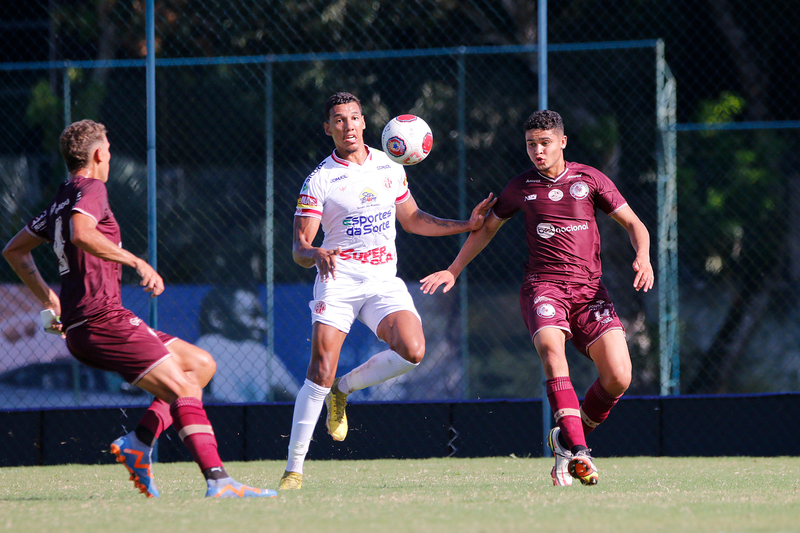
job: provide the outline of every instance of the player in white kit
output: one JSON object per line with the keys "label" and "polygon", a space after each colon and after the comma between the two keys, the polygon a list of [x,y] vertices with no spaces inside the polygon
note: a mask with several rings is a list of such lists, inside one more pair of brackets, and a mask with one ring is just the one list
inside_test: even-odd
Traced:
{"label": "player in white kit", "polygon": [[[408,188],[404,167],[391,161],[383,152],[366,146],[363,139],[365,124],[360,101],[353,94],[341,92],[333,95],[326,101],[324,131],[334,140],[335,150],[306,179],[301,189],[294,218],[293,255],[294,261],[306,268],[316,267],[318,271],[310,304],[312,319],[312,352],[306,378],[295,402],[287,465],[278,487],[283,490],[301,488],[304,461],[323,402],[328,406],[326,425],[334,440],[343,441],[347,433],[346,398],[351,392],[375,385],[406,373],[418,365],[425,355],[425,340],[420,318],[404,283],[396,275],[397,260],[395,218],[406,232],[429,236],[441,236],[473,231],[481,227],[487,212],[495,204],[491,194],[474,208],[468,221],[440,219],[420,210]],[[340,378],[335,378],[340,351],[352,324],[357,317],[390,347]],[[321,224],[324,235],[321,247],[312,246]]]}

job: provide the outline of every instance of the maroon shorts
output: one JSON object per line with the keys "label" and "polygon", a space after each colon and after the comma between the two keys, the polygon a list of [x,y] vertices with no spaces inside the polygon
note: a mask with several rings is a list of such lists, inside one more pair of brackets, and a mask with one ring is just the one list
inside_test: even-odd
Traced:
{"label": "maroon shorts", "polygon": [[150,329],[143,321],[128,310],[121,310],[112,312],[99,318],[90,320],[82,324],[70,326],[66,334],[66,341],[68,349],[77,360],[89,366],[118,373],[129,383],[135,384],[152,369],[171,355],[166,346],[178,338]]}
{"label": "maroon shorts", "polygon": [[563,281],[538,280],[525,282],[520,291],[520,304],[523,318],[532,338],[543,328],[552,327],[564,330],[568,339],[572,339],[573,344],[579,352],[588,357],[588,347],[608,331],[618,329],[624,331],[624,327],[618,317],[605,287],[599,280],[586,283],[579,283]]}

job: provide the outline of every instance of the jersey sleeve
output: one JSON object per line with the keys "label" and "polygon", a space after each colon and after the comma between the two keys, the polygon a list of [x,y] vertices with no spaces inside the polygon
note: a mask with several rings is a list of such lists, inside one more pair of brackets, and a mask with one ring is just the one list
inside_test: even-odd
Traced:
{"label": "jersey sleeve", "polygon": [[518,193],[517,179],[512,179],[503,190],[498,197],[496,204],[492,207],[492,213],[498,218],[502,220],[511,218],[516,212],[520,210],[519,202],[517,201]]}
{"label": "jersey sleeve", "polygon": [[596,197],[595,204],[597,207],[609,216],[628,204],[611,179],[598,170],[594,176],[596,183],[596,189],[595,193]]}
{"label": "jersey sleeve", "polygon": [[411,195],[408,186],[408,181],[407,176],[404,169],[401,166],[401,174],[399,182],[400,183],[397,192],[397,196],[394,204],[399,204],[403,203],[409,199]]}
{"label": "jersey sleeve", "polygon": [[109,210],[108,197],[106,188],[104,183],[99,180],[93,179],[88,179],[78,192],[72,210],[93,218],[97,224],[105,218]]}
{"label": "jersey sleeve", "polygon": [[49,207],[47,208],[29,222],[25,227],[27,232],[34,236],[47,241],[51,240],[47,232],[47,227],[48,219],[47,215]]}
{"label": "jersey sleeve", "polygon": [[319,169],[318,169],[306,179],[301,188],[298,198],[295,212],[295,216],[306,216],[321,219],[323,211],[324,192],[319,175]]}

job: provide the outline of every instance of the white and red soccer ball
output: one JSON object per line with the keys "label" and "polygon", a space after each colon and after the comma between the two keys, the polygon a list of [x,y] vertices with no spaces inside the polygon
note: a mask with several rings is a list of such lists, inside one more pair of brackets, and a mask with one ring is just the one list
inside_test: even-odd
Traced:
{"label": "white and red soccer ball", "polygon": [[390,159],[402,165],[414,165],[425,159],[431,151],[433,143],[433,136],[430,128],[424,120],[417,116],[409,114],[404,114],[396,117],[389,121],[383,130],[381,137],[381,143],[383,150]]}

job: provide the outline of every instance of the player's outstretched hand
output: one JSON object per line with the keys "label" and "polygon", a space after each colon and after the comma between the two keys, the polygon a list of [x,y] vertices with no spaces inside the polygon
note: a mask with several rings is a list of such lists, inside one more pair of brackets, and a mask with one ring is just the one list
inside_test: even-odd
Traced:
{"label": "player's outstretched hand", "polygon": [[421,280],[422,286],[419,288],[426,294],[433,294],[440,285],[444,284],[443,293],[447,292],[452,288],[455,283],[455,276],[448,270],[444,270],[429,275]]}
{"label": "player's outstretched hand", "polygon": [[165,287],[162,277],[146,262],[142,260],[139,260],[136,265],[136,273],[142,278],[140,284],[144,289],[145,292],[151,293],[151,297],[155,297],[163,293]]}
{"label": "player's outstretched hand", "polygon": [[638,291],[642,288],[645,293],[654,286],[654,272],[649,259],[640,259],[637,257],[632,266],[636,274],[633,284],[635,290]]}
{"label": "player's outstretched hand", "polygon": [[484,222],[486,215],[491,208],[496,203],[497,199],[493,197],[493,193],[489,193],[488,197],[480,202],[472,211],[470,219],[470,224],[471,228],[470,231],[474,231],[480,229]]}
{"label": "player's outstretched hand", "polygon": [[314,260],[317,267],[320,278],[323,282],[327,282],[329,278],[336,279],[335,273],[337,256],[341,254],[341,247],[337,247],[337,250],[330,250],[322,248],[318,248],[314,254]]}

